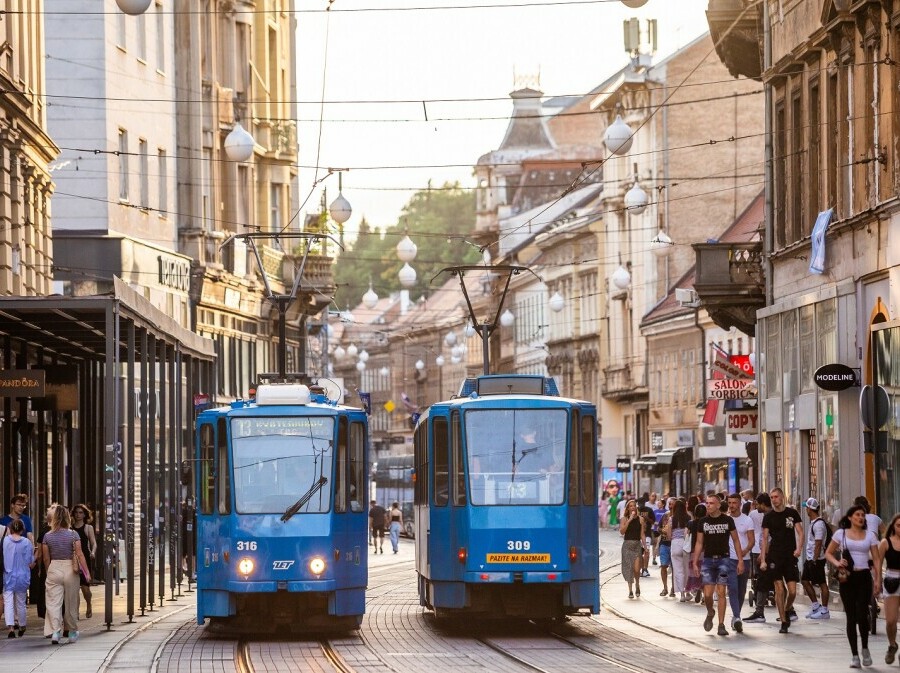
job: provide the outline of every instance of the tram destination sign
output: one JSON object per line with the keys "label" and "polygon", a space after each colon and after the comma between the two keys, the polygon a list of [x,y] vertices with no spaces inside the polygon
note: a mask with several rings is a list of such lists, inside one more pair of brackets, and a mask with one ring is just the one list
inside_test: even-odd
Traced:
{"label": "tram destination sign", "polygon": [[708,399],[724,400],[738,400],[755,399],[757,396],[757,388],[754,381],[749,379],[712,379],[707,381],[707,395]]}
{"label": "tram destination sign", "polygon": [[850,367],[840,363],[833,363],[821,366],[814,372],[814,381],[819,388],[829,391],[842,391],[854,386],[860,386],[856,372]]}

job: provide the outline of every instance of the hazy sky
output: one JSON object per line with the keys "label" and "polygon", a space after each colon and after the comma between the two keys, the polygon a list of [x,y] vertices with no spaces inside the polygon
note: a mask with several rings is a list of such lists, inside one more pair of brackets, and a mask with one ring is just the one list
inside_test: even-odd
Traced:
{"label": "hazy sky", "polygon": [[[629,9],[617,0],[574,0],[570,3],[555,0],[334,0],[330,13],[323,12],[328,0],[297,0],[300,166],[319,166],[318,179],[325,177],[327,167],[351,169],[343,175],[343,193],[354,209],[346,230],[352,237],[363,214],[374,227],[396,223],[404,203],[417,188],[457,180],[467,187],[474,185],[472,167],[481,155],[496,148],[502,139],[512,107],[508,94],[514,87],[514,74],[540,74],[540,87],[546,96],[586,93],[628,62],[623,45],[622,20],[632,16],[658,19],[659,60],[708,29],[705,19],[706,0],[649,0],[642,9]],[[311,195],[303,211],[317,211],[322,187],[327,187],[329,203],[337,195],[338,177],[332,174],[312,190],[317,173],[311,168],[300,170],[301,199]],[[347,11],[377,7],[379,11]]]}

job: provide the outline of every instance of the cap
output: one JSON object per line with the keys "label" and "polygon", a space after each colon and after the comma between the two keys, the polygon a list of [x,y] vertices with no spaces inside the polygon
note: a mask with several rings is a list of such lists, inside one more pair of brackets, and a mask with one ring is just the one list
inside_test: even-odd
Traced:
{"label": "cap", "polygon": [[814,498],[810,497],[805,502],[805,507],[809,509],[817,511],[820,509],[820,505],[818,501]]}

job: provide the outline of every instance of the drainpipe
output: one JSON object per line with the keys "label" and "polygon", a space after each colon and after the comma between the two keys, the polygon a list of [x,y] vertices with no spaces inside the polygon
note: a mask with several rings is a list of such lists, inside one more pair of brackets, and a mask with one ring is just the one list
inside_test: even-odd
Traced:
{"label": "drainpipe", "polygon": [[[771,87],[764,82],[765,117],[764,122],[764,175],[765,193],[764,197],[765,219],[764,254],[764,266],[766,306],[770,306],[773,302],[773,268],[771,258],[773,249],[774,221],[772,190],[772,180],[773,144],[771,123],[772,115],[772,94]],[[768,2],[763,4],[764,50],[763,73],[767,73],[771,66],[771,38]]]}

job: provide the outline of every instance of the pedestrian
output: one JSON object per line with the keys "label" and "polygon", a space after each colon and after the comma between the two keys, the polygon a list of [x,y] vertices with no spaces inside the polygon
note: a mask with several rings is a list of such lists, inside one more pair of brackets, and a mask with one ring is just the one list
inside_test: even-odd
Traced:
{"label": "pedestrian", "polygon": [[610,509],[609,504],[609,493],[605,490],[601,493],[601,498],[598,505],[598,518],[601,529],[606,530],[609,526],[609,513]]}
{"label": "pedestrian", "polygon": [[[860,668],[860,664],[867,666],[873,665],[868,645],[869,625],[869,606],[875,593],[881,589],[881,560],[877,536],[866,528],[866,512],[864,506],[855,504],[848,509],[826,550],[826,560],[838,570],[839,590],[846,617],[846,631],[851,651],[851,668]],[[858,650],[857,629],[861,640],[862,650]],[[873,563],[870,571],[870,559]]]}
{"label": "pedestrian", "polygon": [[368,514],[374,552],[383,554],[383,547],[385,527],[385,517],[386,513],[384,508],[376,503],[378,502],[373,499],[370,503],[370,509]]}
{"label": "pedestrian", "polygon": [[672,589],[680,595],[680,603],[689,601],[686,584],[689,574],[690,554],[684,551],[685,541],[688,534],[689,517],[686,510],[686,504],[684,498],[677,498],[673,507],[669,523],[671,534]]}
{"label": "pedestrian", "polygon": [[889,645],[885,655],[885,664],[893,664],[898,648],[896,637],[897,632],[898,612],[900,608],[900,514],[895,514],[891,520],[886,530],[884,539],[879,543],[879,555],[884,560],[885,568],[883,575],[883,602],[885,613],[886,629]]}
{"label": "pedestrian", "polygon": [[[820,504],[817,499],[811,497],[806,500],[805,504],[807,516],[810,522],[807,538],[805,558],[801,579],[802,588],[811,602],[811,609],[804,617],[815,620],[830,619],[830,613],[828,608],[830,595],[826,571],[825,551],[830,540],[830,530],[827,523],[819,516]],[[816,586],[820,589],[821,602],[817,596]]]}
{"label": "pedestrian", "polygon": [[[741,495],[732,492],[727,499],[728,515],[734,520],[739,546],[729,539],[729,557],[732,568],[729,574],[728,595],[730,606],[732,610],[732,628],[738,633],[743,633],[743,626],[741,614],[749,578],[750,566],[752,565],[751,552],[755,542],[755,535],[753,527],[753,522],[750,517],[741,511]],[[742,561],[743,571],[738,570],[739,561]]]}
{"label": "pedestrian", "polygon": [[79,611],[79,575],[73,568],[73,555],[80,565],[87,566],[78,535],[71,528],[71,516],[64,506],[56,506],[51,515],[51,530],[44,535],[42,546],[42,558],[47,570],[46,593],[46,611],[52,630],[52,644],[59,644],[63,628],[67,629],[69,642],[77,641],[79,634],[77,627]]}
{"label": "pedestrian", "polygon": [[[652,554],[652,564],[657,566],[657,561],[660,556],[660,545],[662,541],[660,526],[660,522],[665,515],[671,510],[667,499],[663,498],[658,498],[653,509],[653,513],[654,519],[652,523],[651,536],[653,545]],[[660,561],[660,565],[665,567],[665,564]],[[657,494],[653,493],[651,499]]]}
{"label": "pedestrian", "polygon": [[660,567],[660,576],[662,583],[662,589],[660,596],[666,597],[667,596],[674,597],[675,593],[674,582],[674,572],[672,580],[671,591],[669,590],[668,579],[668,570],[672,563],[671,551],[672,549],[672,530],[671,526],[672,510],[675,504],[675,499],[671,498],[666,502],[668,506],[666,511],[656,523],[658,534],[657,538],[659,563]]}
{"label": "pedestrian", "polygon": [[2,577],[5,620],[8,631],[8,638],[22,637],[25,633],[27,617],[26,598],[31,579],[31,569],[34,564],[34,546],[26,537],[24,523],[19,519],[14,519],[6,528],[0,551],[3,555],[4,563],[4,572]]}
{"label": "pedestrian", "polygon": [[654,509],[647,505],[647,499],[649,494],[645,493],[637,501],[637,505],[639,513],[644,519],[644,533],[645,537],[642,557],[641,562],[641,578],[650,578],[649,568],[650,552],[653,545],[651,530],[655,522]]}
{"label": "pedestrian", "polygon": [[628,598],[640,597],[641,560],[644,552],[645,542],[645,520],[638,511],[636,500],[629,499],[626,503],[620,525],[620,532],[624,537],[621,552],[621,572],[627,583],[629,588]]}
{"label": "pedestrian", "polygon": [[28,503],[28,495],[24,493],[19,493],[12,496],[9,501],[9,510],[6,516],[0,517],[0,525],[8,526],[13,520],[21,520],[25,528],[26,535],[33,547],[34,543],[33,525],[30,517],[25,514]]}
{"label": "pedestrian", "polygon": [[[78,534],[81,544],[81,548],[90,559],[89,567],[93,569],[97,546],[96,536],[92,524],[93,518],[91,510],[84,504],[80,503],[73,508],[73,530]],[[81,591],[86,603],[86,609],[85,618],[92,618],[92,595],[90,582],[83,575],[79,574]]]}
{"label": "pedestrian", "polygon": [[399,550],[399,536],[403,526],[403,518],[399,503],[395,501],[391,506],[390,515],[390,539],[394,554],[397,554]]}
{"label": "pedestrian", "polygon": [[786,507],[784,493],[781,488],[773,488],[769,494],[773,508],[763,517],[763,528],[760,552],[760,569],[768,573],[770,580],[775,584],[775,596],[781,624],[780,633],[788,634],[790,622],[798,618],[793,606],[796,595],[796,586],[799,579],[798,560],[803,548],[803,530],[801,517],[798,511],[791,507]]}
{"label": "pedestrian", "polygon": [[702,587],[702,580],[699,569],[696,569],[692,561],[694,553],[697,548],[698,534],[697,536],[699,521],[707,515],[707,510],[706,505],[702,503],[698,503],[693,510],[693,516],[688,526],[689,535],[685,545],[685,552],[688,557],[689,574],[686,584],[686,591],[693,594],[694,603],[700,603],[703,596]]}
{"label": "pedestrian", "polygon": [[761,492],[756,497],[754,501],[755,506],[748,514],[754,525],[754,546],[751,552],[751,582],[754,592],[755,609],[753,613],[741,621],[745,623],[762,623],[766,622],[765,609],[769,599],[769,593],[773,588],[770,581],[770,574],[761,571],[759,565],[762,534],[762,524],[765,514],[771,510],[771,500],[767,492]]}
{"label": "pedestrian", "polygon": [[[721,500],[718,494],[712,494],[706,497],[707,515],[699,520],[697,527],[697,538],[692,559],[695,571],[699,572],[702,579],[704,598],[707,614],[703,624],[704,630],[708,632],[712,630],[713,619],[716,614],[713,605],[713,592],[717,593],[718,635],[727,637],[728,633],[724,625],[726,606],[726,588],[730,582],[729,576],[733,573],[734,567],[729,556],[729,538],[736,549],[742,549],[733,518],[721,512]],[[739,556],[736,569],[739,574],[743,573],[743,559]]]}
{"label": "pedestrian", "polygon": [[867,497],[863,495],[859,495],[854,500],[854,505],[858,505],[863,507],[866,513],[866,519],[867,529],[871,532],[880,540],[884,533],[885,526],[882,520],[877,514],[873,513],[871,505]]}

